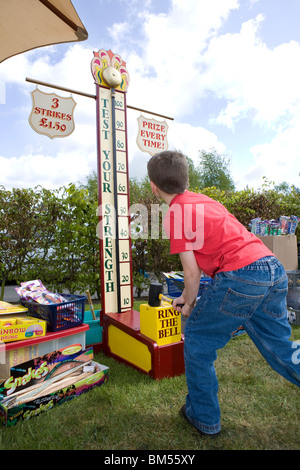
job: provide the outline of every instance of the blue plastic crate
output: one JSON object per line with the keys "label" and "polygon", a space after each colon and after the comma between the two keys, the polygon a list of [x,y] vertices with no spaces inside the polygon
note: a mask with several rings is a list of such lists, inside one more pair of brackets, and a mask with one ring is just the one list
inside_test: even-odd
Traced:
{"label": "blue plastic crate", "polygon": [[[168,278],[167,276],[166,280],[168,289],[168,294],[173,297],[178,297],[181,295],[184,288],[184,279],[178,279]],[[201,296],[204,290],[211,284],[213,280],[210,278],[201,278],[200,284],[198,292],[198,296]]]}
{"label": "blue plastic crate", "polygon": [[22,301],[21,304],[28,308],[27,316],[30,316],[41,319],[47,322],[47,330],[53,332],[75,327],[81,325],[83,322],[86,298],[88,297],[68,294],[61,294],[66,300],[66,302],[55,304],[46,305],[30,301]]}

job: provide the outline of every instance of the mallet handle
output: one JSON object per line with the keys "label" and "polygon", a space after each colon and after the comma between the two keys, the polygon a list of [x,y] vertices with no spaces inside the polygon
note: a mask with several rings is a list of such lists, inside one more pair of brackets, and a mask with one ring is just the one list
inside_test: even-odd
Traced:
{"label": "mallet handle", "polygon": [[[172,304],[173,301],[174,300],[168,297],[163,294],[159,294],[160,301],[161,300],[163,300],[171,304]],[[183,304],[178,304],[177,303],[178,307],[182,308],[185,305]]]}
{"label": "mallet handle", "polygon": [[90,292],[89,290],[86,290],[86,295],[87,293],[88,300],[91,310],[93,318],[93,320],[96,320],[96,318],[94,310],[92,301],[91,297]]}

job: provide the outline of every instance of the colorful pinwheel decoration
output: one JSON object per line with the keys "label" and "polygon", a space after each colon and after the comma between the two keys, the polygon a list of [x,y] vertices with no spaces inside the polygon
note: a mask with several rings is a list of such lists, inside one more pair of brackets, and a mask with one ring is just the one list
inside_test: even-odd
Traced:
{"label": "colorful pinwheel decoration", "polygon": [[127,91],[129,84],[129,76],[128,72],[126,68],[126,64],[119,55],[115,54],[110,50],[106,52],[104,49],[100,49],[98,52],[94,52],[94,57],[91,63],[91,68],[95,83],[111,88],[113,87],[117,90],[125,92]]}

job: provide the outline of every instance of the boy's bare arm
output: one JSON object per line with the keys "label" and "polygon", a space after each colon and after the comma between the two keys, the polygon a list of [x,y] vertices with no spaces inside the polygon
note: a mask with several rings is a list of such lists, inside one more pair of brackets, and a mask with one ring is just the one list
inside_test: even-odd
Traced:
{"label": "boy's bare arm", "polygon": [[184,283],[185,287],[183,293],[179,298],[175,299],[173,303],[173,307],[175,308],[177,304],[184,303],[184,306],[180,310],[183,316],[189,316],[194,307],[199,288],[200,281],[202,272],[199,266],[196,261],[193,250],[186,252],[180,253],[180,258],[184,273]]}

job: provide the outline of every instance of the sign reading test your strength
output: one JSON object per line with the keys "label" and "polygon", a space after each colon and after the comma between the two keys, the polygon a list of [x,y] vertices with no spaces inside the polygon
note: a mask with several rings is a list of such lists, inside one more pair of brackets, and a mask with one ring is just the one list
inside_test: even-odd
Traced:
{"label": "sign reading test your strength", "polygon": [[125,64],[120,57],[108,51],[101,50],[95,53],[91,65],[94,81],[100,85],[96,87],[97,93],[98,148],[98,168],[100,196],[98,214],[101,219],[98,226],[98,233],[100,244],[103,274],[102,280],[103,285],[102,289],[104,308],[106,312],[119,313],[132,307],[133,303],[132,283],[129,203],[129,192],[126,117],[126,93],[129,83],[129,76]]}

